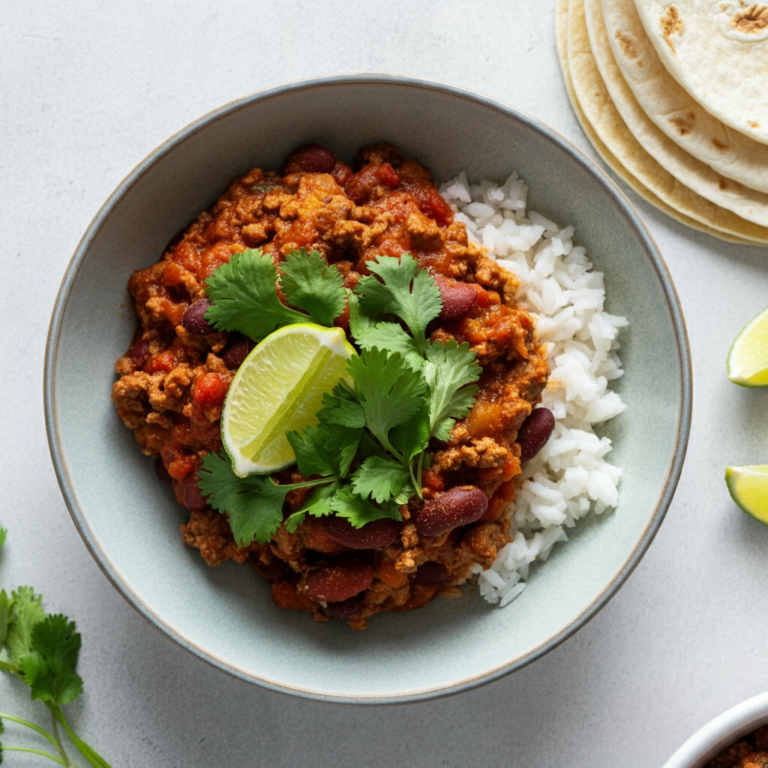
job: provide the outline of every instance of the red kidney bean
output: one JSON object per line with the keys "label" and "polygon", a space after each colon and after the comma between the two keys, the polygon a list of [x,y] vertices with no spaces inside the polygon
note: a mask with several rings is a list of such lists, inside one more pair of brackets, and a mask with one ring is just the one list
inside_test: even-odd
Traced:
{"label": "red kidney bean", "polygon": [[290,153],[283,164],[282,173],[285,175],[293,173],[332,173],[336,164],[336,159],[332,151],[320,145],[314,144],[307,144],[297,148]]}
{"label": "red kidney bean", "polygon": [[175,493],[182,506],[191,511],[200,511],[207,508],[208,504],[198,486],[198,477],[196,471],[191,471],[184,479],[174,486]]}
{"label": "red kidney bean", "polygon": [[263,577],[270,584],[286,579],[293,573],[289,566],[282,560],[276,557],[266,564],[261,561],[256,553],[252,553],[249,558],[249,563],[257,573]]}
{"label": "red kidney bean", "polygon": [[328,563],[324,566],[312,571],[306,576],[304,590],[307,597],[314,601],[330,603],[342,602],[366,590],[373,580],[374,575],[371,566],[361,560],[354,558],[340,558]]}
{"label": "red kidney bean", "polygon": [[349,521],[340,517],[334,516],[323,519],[323,526],[327,534],[336,542],[351,549],[376,549],[393,543],[398,537],[402,529],[402,523],[391,519],[385,519],[377,520],[367,524],[360,528],[353,527]]}
{"label": "red kidney bean", "polygon": [[418,531],[422,536],[433,537],[457,527],[471,523],[479,519],[486,511],[488,504],[488,500],[484,492],[475,486],[459,486],[451,489],[437,498],[426,502],[417,514],[415,522]]}
{"label": "red kidney bean", "polygon": [[126,356],[130,357],[138,365],[142,365],[146,360],[149,354],[149,343],[143,339],[137,342],[128,349]]}
{"label": "red kidney bean", "polygon": [[331,602],[327,603],[327,610],[335,617],[343,619],[349,618],[360,611],[365,603],[365,597],[364,593],[360,593],[348,599],[340,602]]}
{"label": "red kidney bean", "polygon": [[243,335],[232,333],[228,343],[222,354],[222,359],[225,365],[231,370],[237,370],[242,364],[250,352],[255,347],[255,342],[248,337]]}
{"label": "red kidney bean", "polygon": [[435,275],[435,281],[440,291],[443,304],[439,319],[446,321],[457,320],[466,316],[476,305],[478,301],[477,291],[473,285],[449,279],[441,275]]}
{"label": "red kidney bean", "polygon": [[173,481],[172,477],[170,476],[161,456],[157,456],[155,460],[155,472],[157,477],[164,483],[171,485]]}
{"label": "red kidney bean", "polygon": [[181,325],[190,333],[201,334],[206,334],[215,332],[214,328],[205,318],[206,311],[214,304],[207,299],[200,299],[191,304],[182,317]]}
{"label": "red kidney bean", "polygon": [[555,426],[555,417],[549,409],[541,407],[534,409],[519,429],[517,436],[517,440],[521,448],[521,464],[526,462],[532,458],[542,449],[549,439]]}
{"label": "red kidney bean", "polygon": [[419,566],[412,578],[412,583],[430,587],[436,587],[441,585],[448,581],[450,577],[450,573],[446,567],[440,563],[428,561]]}

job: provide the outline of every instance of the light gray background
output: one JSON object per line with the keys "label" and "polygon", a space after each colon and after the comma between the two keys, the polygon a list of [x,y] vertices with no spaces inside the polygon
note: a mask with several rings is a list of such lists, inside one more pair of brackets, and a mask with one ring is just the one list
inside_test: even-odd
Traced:
{"label": "light gray background", "polygon": [[[694,413],[687,459],[675,499],[657,538],[631,578],[603,611],[573,638],[536,663],[499,682],[449,699],[414,705],[366,708],[311,703],[263,691],[209,668],[150,627],[114,590],[89,555],[71,521],[53,474],[44,428],[42,396],[43,358],[49,317],[64,271],[80,237],[104,200],[135,165],[167,137],[202,114],[242,95],[287,81],[327,74],[378,71],[442,80],[489,94],[540,118],[595,158],[570,109],[560,75],[554,43],[554,2],[349,2],[124,2],[16,3],[0,0],[0,250],[3,335],[0,523],[10,531],[0,558],[0,586],[32,585],[44,595],[46,608],[74,617],[84,640],[79,665],[86,692],[69,710],[73,725],[115,768],[241,766],[524,766],[659,766],[694,730],[731,705],[768,689],[768,613],[765,608],[768,529],[746,517],[730,502],[723,479],[725,465],[768,462],[768,390],[744,390],[727,382],[723,366],[730,343],[740,328],[768,303],[768,249],[730,245],[679,226],[625,189],[658,242],[679,292],[689,331],[694,371]],[[28,689],[5,677],[0,680],[0,708],[45,723],[45,708],[28,700]],[[6,753],[6,765],[20,768],[51,763],[40,758]],[[5,744],[39,744],[12,724],[4,736]]]}

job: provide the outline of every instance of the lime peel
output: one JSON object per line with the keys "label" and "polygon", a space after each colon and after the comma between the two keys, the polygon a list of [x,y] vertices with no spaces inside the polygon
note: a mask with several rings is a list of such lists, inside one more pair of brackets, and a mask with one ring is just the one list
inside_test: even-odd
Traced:
{"label": "lime peel", "polygon": [[725,477],[729,492],[734,501],[743,511],[764,524],[768,524],[768,465],[749,465],[751,466],[730,467],[726,468]]}
{"label": "lime peel", "polygon": [[768,385],[768,308],[758,315],[746,325],[733,342],[727,358],[727,374],[729,380],[741,386],[750,387],[760,387]]}

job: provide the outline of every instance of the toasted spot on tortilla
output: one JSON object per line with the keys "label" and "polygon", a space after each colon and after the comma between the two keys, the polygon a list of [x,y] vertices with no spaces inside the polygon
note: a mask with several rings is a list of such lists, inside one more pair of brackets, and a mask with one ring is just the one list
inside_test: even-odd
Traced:
{"label": "toasted spot on tortilla", "polygon": [[768,6],[757,3],[751,5],[743,8],[735,13],[730,20],[730,25],[736,30],[745,34],[758,34],[768,28]]}
{"label": "toasted spot on tortilla", "polygon": [[750,127],[756,129],[760,127],[759,123],[755,121],[749,120],[748,119],[747,123]]}
{"label": "toasted spot on tortilla", "polygon": [[683,137],[691,133],[692,127],[691,123],[685,118],[677,116],[679,117],[672,117],[669,121],[678,133]]}
{"label": "toasted spot on tortilla", "polygon": [[[616,31],[615,36],[626,58],[632,60],[638,58],[638,53],[633,41],[633,40],[619,31]],[[642,62],[639,62],[639,66],[642,66]]]}
{"label": "toasted spot on tortilla", "polygon": [[726,150],[728,147],[724,144],[715,138],[713,138],[711,143],[713,147],[717,150],[721,152]]}
{"label": "toasted spot on tortilla", "polygon": [[721,191],[725,191],[728,189],[728,185],[725,179],[721,178],[720,178],[718,182],[718,186]]}
{"label": "toasted spot on tortilla", "polygon": [[684,31],[684,23],[677,5],[670,5],[664,13],[659,18],[661,28],[663,37],[670,48],[673,54],[675,54],[675,48],[671,38],[673,34],[682,35]]}

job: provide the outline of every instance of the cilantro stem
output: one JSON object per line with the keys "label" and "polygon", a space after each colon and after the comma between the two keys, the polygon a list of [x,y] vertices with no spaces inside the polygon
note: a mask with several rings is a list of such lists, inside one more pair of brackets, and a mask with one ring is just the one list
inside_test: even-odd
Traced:
{"label": "cilantro stem", "polygon": [[49,707],[54,718],[63,726],[70,738],[77,748],[94,768],[111,768],[110,764],[85,742],[81,739],[72,731],[61,710],[56,704]]}
{"label": "cilantro stem", "polygon": [[68,764],[66,763],[60,758],[50,753],[33,748],[8,746],[2,745],[3,752],[10,751],[25,752],[39,755],[50,759],[67,768],[68,768]]}
{"label": "cilantro stem", "polygon": [[300,488],[317,486],[318,485],[329,484],[337,480],[337,476],[333,475],[331,476],[326,476],[320,477],[314,480],[309,480],[298,483],[281,485],[277,486],[283,489],[287,488],[291,490]]}
{"label": "cilantro stem", "polygon": [[421,472],[424,453],[423,450],[419,455],[417,465],[417,471],[415,474],[414,471],[413,462],[409,462],[408,467],[412,482],[419,498],[422,499],[423,497],[421,483]]}
{"label": "cilantro stem", "polygon": [[12,715],[0,712],[0,720],[7,720],[21,725],[31,729],[41,735],[55,747],[58,749],[58,746],[53,736],[47,731],[34,723]]}
{"label": "cilantro stem", "polygon": [[53,736],[54,736],[57,748],[60,754],[65,761],[67,768],[76,768],[69,757],[66,751],[59,735],[56,717],[54,711],[55,705],[50,705],[47,701],[46,704],[50,709],[53,728]]}
{"label": "cilantro stem", "polygon": [[19,669],[8,663],[0,661],[0,669],[1,669],[21,677],[21,673]]}

